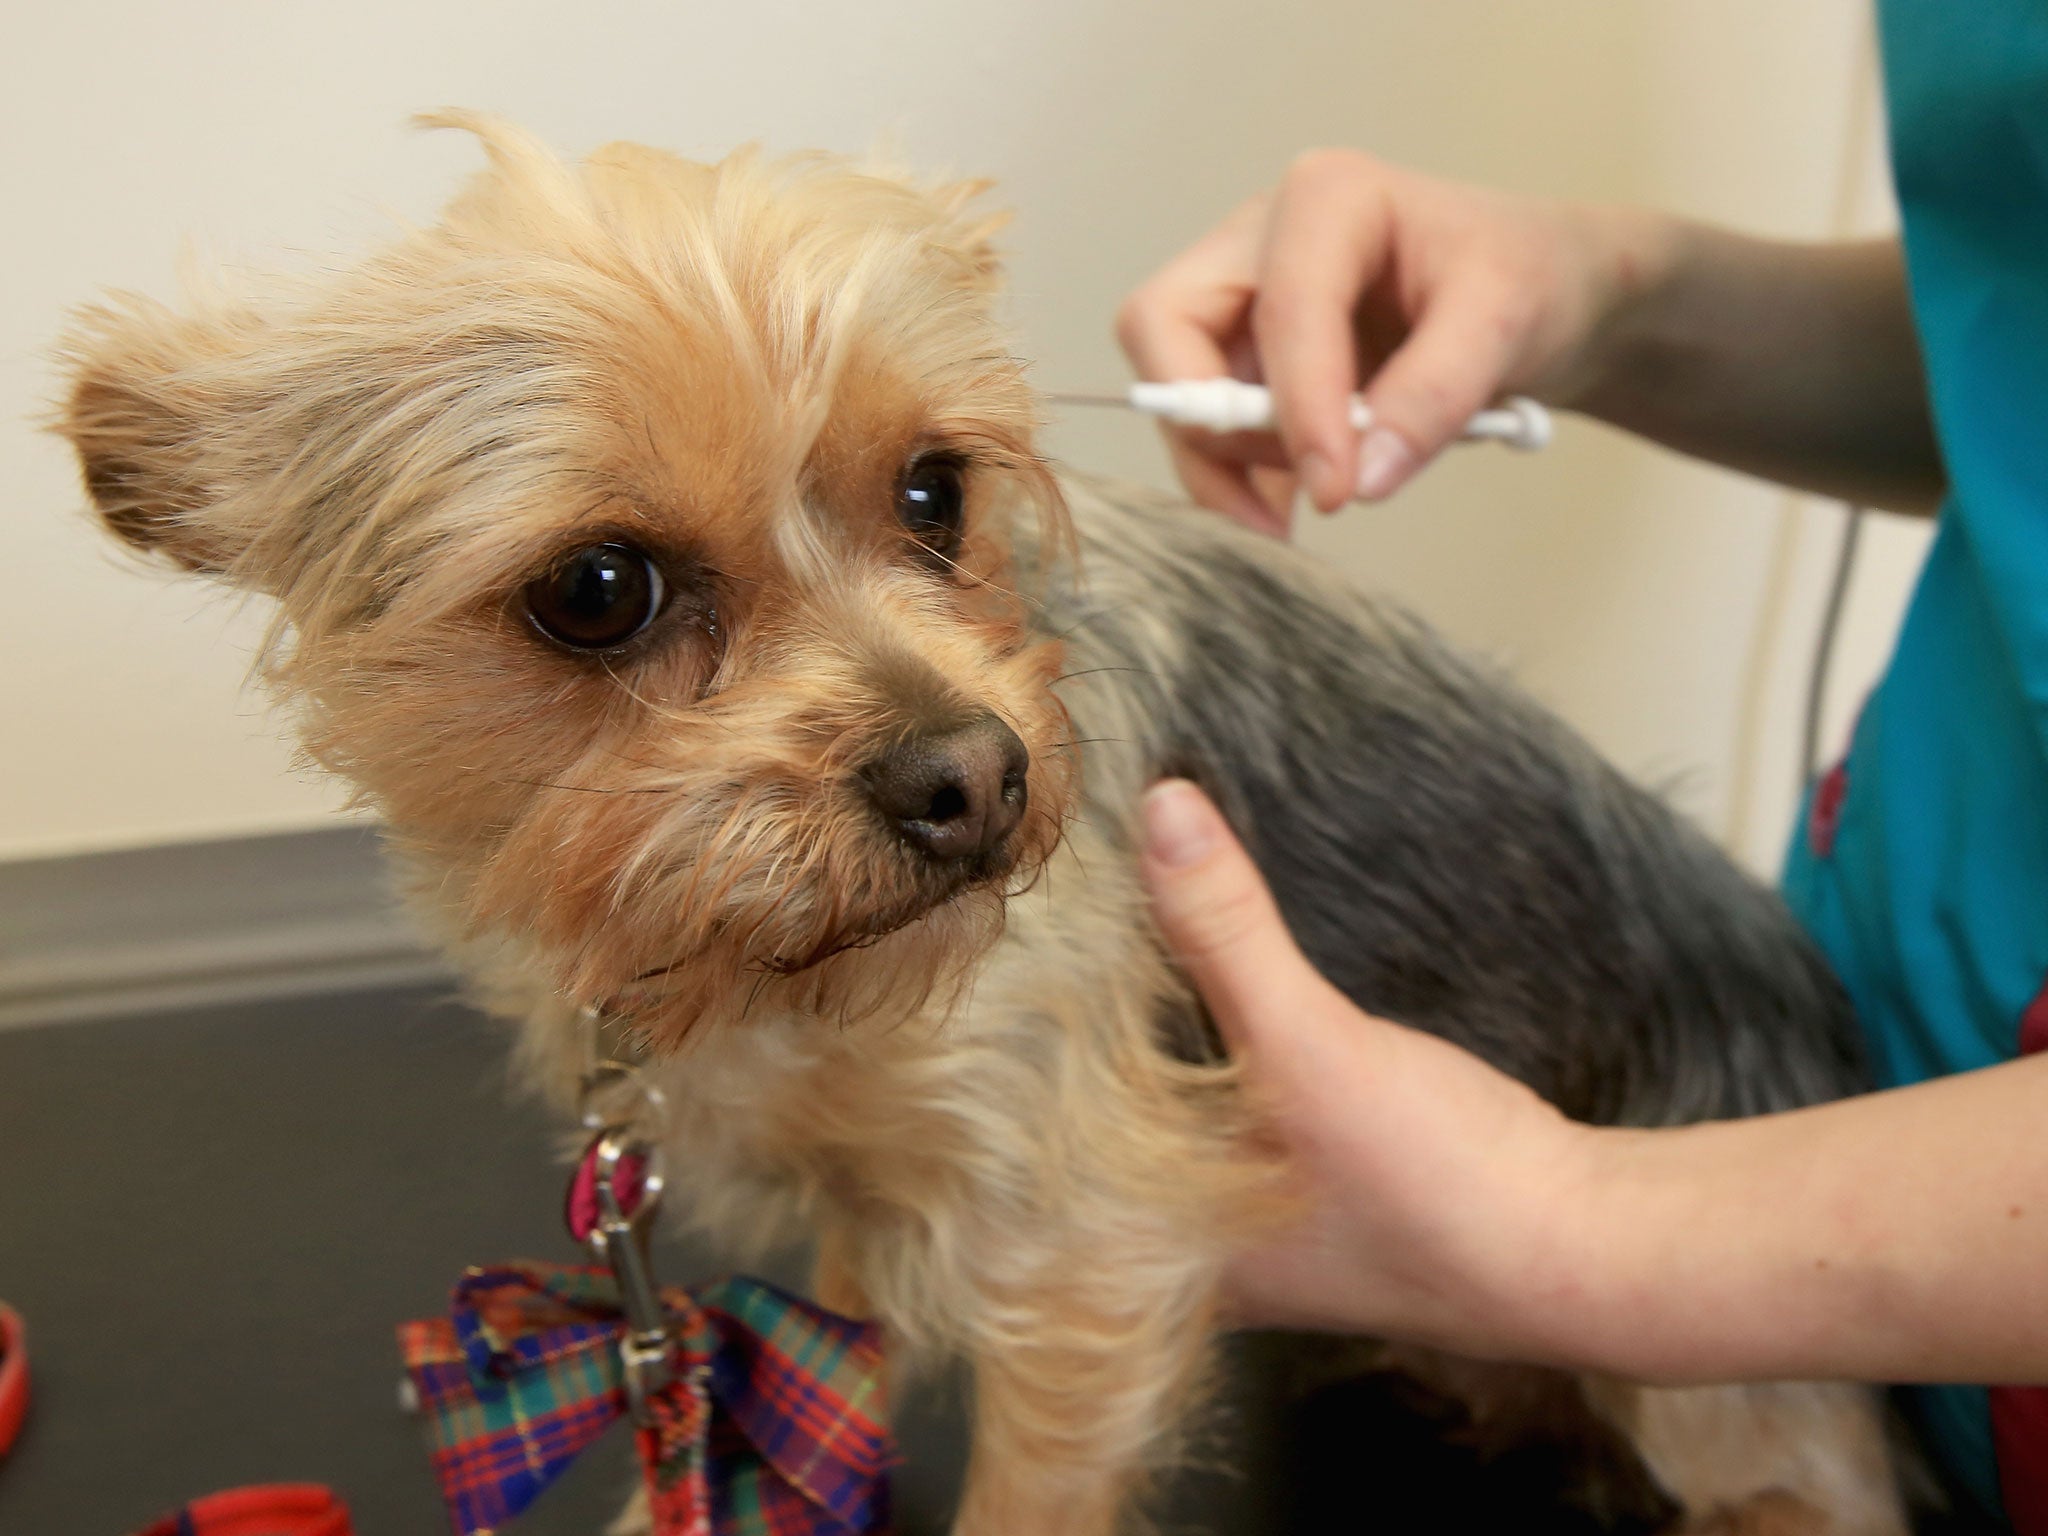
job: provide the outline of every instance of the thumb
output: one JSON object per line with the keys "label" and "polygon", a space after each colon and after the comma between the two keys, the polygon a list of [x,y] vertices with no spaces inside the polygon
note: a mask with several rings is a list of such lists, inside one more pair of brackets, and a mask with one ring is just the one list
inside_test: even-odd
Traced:
{"label": "thumb", "polygon": [[1280,1029],[1295,1033],[1308,1012],[1299,1005],[1323,989],[1323,984],[1293,940],[1260,873],[1212,803],[1194,784],[1181,780],[1165,780],[1148,790],[1140,803],[1145,832],[1142,870],[1156,918],[1169,949],[1191,978],[1214,1017],[1234,1055]]}

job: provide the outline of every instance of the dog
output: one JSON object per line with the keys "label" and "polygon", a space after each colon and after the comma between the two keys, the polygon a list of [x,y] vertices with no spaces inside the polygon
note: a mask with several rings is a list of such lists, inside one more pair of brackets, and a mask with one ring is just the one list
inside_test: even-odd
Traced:
{"label": "dog", "polygon": [[[972,1451],[955,1530],[975,1536],[1091,1536],[1135,1517],[1151,1472],[1171,1462],[1210,1379],[1224,1263],[1292,1210],[1289,1174],[1149,920],[1136,873],[1138,795],[1164,772],[1196,778],[1243,833],[1308,956],[1360,1006],[1468,1045],[1581,1119],[1646,1126],[1783,1109],[1851,1092],[1865,1083],[1844,995],[1774,897],[1512,687],[1286,550],[1163,497],[1055,472],[1036,448],[1041,405],[996,313],[1001,278],[979,185],[922,186],[827,156],[698,163],[624,144],[571,166],[502,121],[449,111],[426,120],[477,134],[489,164],[433,225],[271,300],[111,301],[82,313],[63,348],[69,390],[58,417],[104,526],[156,558],[276,602],[265,673],[294,707],[307,750],[381,817],[418,906],[545,1080],[573,1084],[594,1009],[644,1040],[670,1104],[671,1188],[688,1221],[733,1244],[813,1238],[820,1300],[882,1322],[903,1370],[959,1359],[972,1367]],[[1642,1387],[1397,1353],[1388,1357],[1459,1409],[1457,1435],[1494,1448],[1532,1436],[1603,1446],[1568,1496],[1601,1528],[1886,1533],[1906,1528],[1877,1397],[1851,1386]]]}

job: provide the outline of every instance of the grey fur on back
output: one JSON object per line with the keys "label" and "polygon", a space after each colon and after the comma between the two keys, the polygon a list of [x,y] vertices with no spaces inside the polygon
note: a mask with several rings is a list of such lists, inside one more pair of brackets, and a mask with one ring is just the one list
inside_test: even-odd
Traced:
{"label": "grey fur on back", "polygon": [[1454,654],[1416,620],[1329,582],[1301,554],[1149,493],[1078,481],[1067,484],[1080,539],[1082,579],[1063,561],[1034,579],[1044,627],[1068,642],[1066,698],[1088,767],[1089,814],[1124,825],[1143,781],[1171,771],[1203,782],[1245,836],[1302,947],[1319,969],[1362,1007],[1463,1042],[1582,1119],[1649,1125],[1748,1114],[1842,1095],[1865,1081],[1848,1002],[1825,964],[1774,894],[1745,877],[1694,828],[1599,759],[1573,732],[1507,683]]}

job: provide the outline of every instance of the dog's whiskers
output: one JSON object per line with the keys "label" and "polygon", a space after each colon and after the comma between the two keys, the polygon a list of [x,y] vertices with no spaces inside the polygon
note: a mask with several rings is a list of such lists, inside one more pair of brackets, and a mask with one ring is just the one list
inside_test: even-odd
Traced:
{"label": "dog's whiskers", "polygon": [[1133,665],[1106,664],[1063,673],[1050,680],[1055,683],[1107,673],[1128,673],[1152,677],[1161,675],[1155,669]]}
{"label": "dog's whiskers", "polygon": [[1043,602],[1014,588],[1002,586],[989,578],[972,571],[955,560],[937,551],[926,548],[924,553],[930,558],[934,558],[960,576],[965,581],[1039,612],[1045,611]]}
{"label": "dog's whiskers", "polygon": [[1066,628],[1055,633],[1051,638],[1057,641],[1063,641],[1087,625],[1101,619],[1114,616],[1125,611],[1128,605],[1107,605],[1092,610],[1082,615]]}
{"label": "dog's whiskers", "polygon": [[660,710],[664,707],[654,703],[646,698],[615,671],[608,658],[602,664],[603,673],[612,684],[636,703],[649,710]]}

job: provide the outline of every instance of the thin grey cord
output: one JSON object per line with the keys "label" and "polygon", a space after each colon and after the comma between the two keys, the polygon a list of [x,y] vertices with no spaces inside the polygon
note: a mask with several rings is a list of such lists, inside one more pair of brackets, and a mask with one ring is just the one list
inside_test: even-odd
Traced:
{"label": "thin grey cord", "polygon": [[1802,797],[1810,780],[1821,771],[1820,741],[1826,698],[1827,682],[1867,509],[1844,503],[1846,517],[1841,532],[1826,604],[1816,639],[1807,686],[1798,790]]}
{"label": "thin grey cord", "polygon": [[[1858,39],[1858,63],[1852,78],[1848,126],[1842,142],[1831,227],[1837,239],[1847,238],[1858,223],[1856,211],[1884,116],[1879,90],[1879,51],[1874,8],[1864,7]],[[1798,795],[1803,797],[1809,781],[1821,771],[1821,734],[1829,673],[1867,509],[1844,502],[1845,515],[1826,605],[1816,641],[1807,685]]]}

